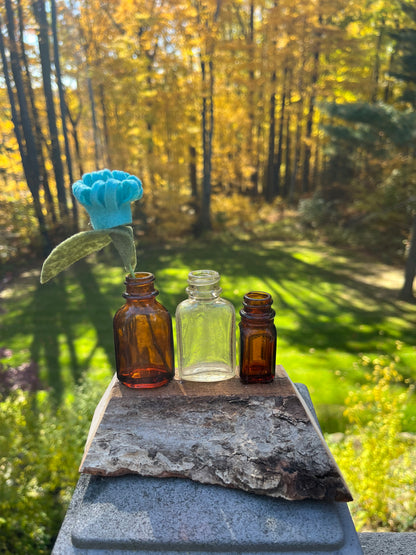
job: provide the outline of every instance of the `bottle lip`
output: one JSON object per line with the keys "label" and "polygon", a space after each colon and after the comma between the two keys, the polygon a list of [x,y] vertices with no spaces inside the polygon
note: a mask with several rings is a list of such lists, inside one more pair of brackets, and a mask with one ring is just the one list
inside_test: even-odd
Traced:
{"label": "bottle lip", "polygon": [[244,299],[243,304],[247,302],[254,306],[257,305],[262,305],[267,304],[271,305],[273,303],[273,299],[269,293],[262,291],[251,291],[244,295]]}
{"label": "bottle lip", "polygon": [[188,276],[188,280],[189,285],[199,287],[197,286],[202,286],[213,285],[219,282],[220,278],[220,274],[216,271],[207,269],[203,269],[201,270],[196,270],[189,272]]}
{"label": "bottle lip", "polygon": [[144,282],[149,282],[155,281],[155,276],[150,272],[135,272],[134,277],[130,274],[127,274],[125,279],[125,283]]}
{"label": "bottle lip", "polygon": [[150,272],[135,272],[134,277],[130,274],[126,275],[124,283],[126,287],[126,290],[122,296],[127,299],[149,299],[155,297],[160,293],[154,287],[155,276]]}

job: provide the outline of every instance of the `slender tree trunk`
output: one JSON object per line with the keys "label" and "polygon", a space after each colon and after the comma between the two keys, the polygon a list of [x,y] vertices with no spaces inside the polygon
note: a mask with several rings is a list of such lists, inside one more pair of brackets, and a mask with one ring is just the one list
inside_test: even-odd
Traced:
{"label": "slender tree trunk", "polygon": [[312,179],[311,186],[312,184],[312,189],[314,192],[317,188],[318,181],[321,170],[322,161],[321,160],[322,157],[320,139],[319,134],[317,134],[315,142],[314,164],[313,166]]}
{"label": "slender tree trunk", "polygon": [[46,104],[48,122],[51,144],[51,159],[54,171],[57,190],[58,201],[61,215],[68,215],[68,206],[64,182],[64,176],[58,134],[55,108],[52,89],[51,76],[51,69],[49,35],[49,25],[47,20],[45,4],[43,0],[32,0],[32,8],[39,27],[38,34],[39,51],[41,62],[42,79]]}
{"label": "slender tree trunk", "polygon": [[274,197],[274,164],[275,142],[275,122],[276,100],[275,83],[276,85],[276,72],[272,71],[271,82],[272,91],[269,100],[269,126],[268,149],[268,155],[264,183],[264,197],[267,202],[271,202]]}
{"label": "slender tree trunk", "polygon": [[191,190],[191,195],[194,200],[198,197],[197,182],[197,177],[196,154],[196,149],[193,145],[189,145],[189,175]]}
{"label": "slender tree trunk", "polygon": [[107,115],[107,109],[105,100],[104,85],[100,83],[99,90],[100,102],[101,106],[102,116],[102,123],[104,138],[104,144],[105,148],[104,157],[107,167],[112,168],[111,152],[109,144],[108,120]]}
{"label": "slender tree trunk", "polygon": [[[51,19],[53,38],[54,56],[54,60],[56,79],[58,88],[60,108],[62,128],[64,139],[66,163],[67,166],[68,176],[70,184],[74,183],[74,179],[72,167],[72,159],[67,128],[66,105],[63,85],[62,82],[60,62],[57,23],[56,4],[56,0],[51,0]],[[72,209],[73,223],[75,230],[78,229],[78,203],[73,201],[72,204]]]}
{"label": "slender tree trunk", "polygon": [[385,21],[383,17],[381,23],[377,39],[376,52],[374,64],[373,75],[373,89],[371,97],[371,102],[374,103],[377,101],[379,85],[380,77],[381,56],[380,55],[383,39],[385,27]]}
{"label": "slender tree trunk", "polygon": [[280,104],[279,130],[278,135],[278,143],[276,159],[274,166],[274,180],[276,189],[275,190],[275,196],[280,195],[280,179],[281,169],[283,154],[283,144],[284,122],[285,118],[286,96],[286,84],[288,72],[287,64],[283,72],[283,77],[282,94]]}
{"label": "slender tree trunk", "polygon": [[[286,129],[285,162],[285,172],[284,193],[283,197],[287,198],[289,194],[290,179],[291,171],[291,131],[290,127],[291,119],[291,115],[289,111],[286,120]],[[288,101],[290,106],[291,92],[289,88],[288,95]]]}
{"label": "slender tree trunk", "polygon": [[80,111],[76,119],[73,117],[66,104],[66,113],[71,124],[71,129],[72,127],[71,133],[73,138],[75,150],[76,158],[78,166],[79,174],[81,177],[84,173],[84,169],[82,159],[78,134],[77,128],[81,113]]}
{"label": "slender tree trunk", "polygon": [[[22,162],[23,169],[28,187],[33,199],[35,213],[38,223],[41,236],[43,240],[43,247],[45,254],[51,250],[51,242],[47,230],[45,219],[42,210],[39,194],[39,190],[40,184],[38,162],[35,143],[29,119],[29,113],[24,92],[22,75],[17,53],[17,46],[15,38],[14,18],[10,0],[6,0],[7,24],[9,39],[10,57],[11,67],[19,104],[20,112],[20,117],[17,109],[9,74],[8,65],[2,33],[0,31],[0,54],[3,66],[3,72],[10,103],[12,120]],[[3,24],[0,18],[0,29]]]}
{"label": "slender tree trunk", "polygon": [[208,72],[205,61],[201,59],[201,71],[203,87],[208,83],[209,92],[207,96],[204,92],[202,102],[202,135],[203,157],[203,176],[202,185],[201,208],[199,218],[198,232],[204,232],[211,228],[210,212],[211,190],[211,175],[212,153],[212,143],[214,127],[214,101],[213,96],[214,86],[213,63],[211,58],[208,63]]}
{"label": "slender tree trunk", "polygon": [[41,185],[45,192],[45,198],[47,211],[50,216],[53,223],[56,224],[57,220],[53,197],[49,184],[42,144],[44,140],[39,117],[38,111],[36,106],[31,77],[23,39],[24,33],[24,21],[21,0],[18,0],[17,6],[18,10],[19,31],[20,39],[22,61],[25,70],[27,95],[30,101],[31,117],[33,121],[33,135],[37,151]]}
{"label": "slender tree trunk", "polygon": [[296,129],[294,151],[293,163],[292,170],[290,178],[289,195],[289,203],[293,203],[294,201],[297,179],[298,172],[300,159],[301,141],[301,126],[302,118],[298,110]]}
{"label": "slender tree trunk", "polygon": [[308,114],[306,123],[305,148],[303,166],[302,192],[308,192],[310,188],[310,166],[312,149],[311,148],[311,142],[316,96],[316,84],[318,79],[319,57],[319,48],[317,48],[314,53],[314,60],[311,78],[311,94],[309,100]]}
{"label": "slender tree trunk", "polygon": [[254,14],[255,10],[254,1],[250,1],[249,30],[248,41],[249,63],[250,68],[248,72],[249,81],[248,82],[248,92],[247,96],[248,102],[248,115],[249,125],[247,150],[248,160],[252,160],[252,162],[255,167],[255,169],[250,177],[252,187],[252,194],[256,196],[258,193],[258,170],[259,158],[258,153],[255,152],[255,122],[256,118],[255,85],[255,73],[253,68],[255,60],[254,24]]}
{"label": "slender tree trunk", "polygon": [[302,62],[299,70],[298,85],[299,100],[297,107],[297,114],[296,129],[293,161],[292,172],[290,177],[289,194],[289,203],[293,203],[294,201],[296,187],[301,155],[301,137],[302,133],[303,111],[304,102],[303,97],[304,94],[303,87],[305,60],[304,44],[302,47]]}
{"label": "slender tree trunk", "polygon": [[412,303],[416,302],[416,298],[413,293],[413,284],[415,279],[416,273],[416,214],[413,220],[411,235],[410,246],[406,263],[405,268],[405,278],[403,286],[399,296],[400,299]]}
{"label": "slender tree trunk", "polygon": [[91,115],[93,132],[94,150],[94,157],[95,169],[98,169],[100,166],[100,156],[99,137],[97,121],[94,94],[91,77],[87,76],[87,82],[88,92],[91,110]]}

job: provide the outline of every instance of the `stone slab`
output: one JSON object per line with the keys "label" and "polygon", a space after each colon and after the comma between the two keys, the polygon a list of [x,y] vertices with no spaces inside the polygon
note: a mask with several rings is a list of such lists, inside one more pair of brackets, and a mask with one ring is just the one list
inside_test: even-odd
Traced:
{"label": "stone slab", "polygon": [[350,501],[352,497],[309,408],[282,367],[278,366],[273,384],[257,385],[243,385],[237,378],[212,384],[173,381],[166,387],[150,390],[134,390],[124,386],[114,379],[96,410],[80,469],[84,473],[105,476],[119,476],[125,474],[137,474],[150,477],[174,477],[187,478],[200,483],[219,485],[277,498],[292,500],[311,499],[330,501]]}
{"label": "stone slab", "polygon": [[176,478],[168,480],[130,475],[117,477],[103,477],[83,475],[80,479],[64,523],[53,551],[53,555],[151,554],[163,554],[185,553],[203,555],[210,553],[227,554],[281,553],[298,555],[332,553],[340,555],[361,555],[362,551],[346,503],[340,503],[309,500],[305,501],[290,501],[255,495],[239,490],[230,490],[220,486],[204,485],[185,479]]}
{"label": "stone slab", "polygon": [[368,532],[366,533],[360,533],[359,538],[363,551],[364,555],[416,555],[416,532],[398,533],[389,532],[373,533]]}

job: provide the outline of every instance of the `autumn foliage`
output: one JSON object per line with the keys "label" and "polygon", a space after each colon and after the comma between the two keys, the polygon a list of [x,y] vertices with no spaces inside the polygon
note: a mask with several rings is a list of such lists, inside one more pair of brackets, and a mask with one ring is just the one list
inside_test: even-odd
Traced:
{"label": "autumn foliage", "polygon": [[[376,0],[365,3],[349,0],[79,0],[6,0],[0,10],[3,77],[0,82],[0,162],[2,225],[6,232],[1,248],[4,258],[12,252],[16,233],[22,241],[42,236],[47,249],[70,228],[86,228],[85,214],[78,214],[70,193],[70,184],[85,172],[105,167],[121,169],[140,176],[145,188],[144,204],[135,219],[152,234],[179,235],[211,229],[216,206],[236,195],[271,203],[278,198],[291,205],[318,192],[338,221],[349,222],[392,204],[378,193],[399,170],[404,172],[394,201],[398,207],[386,226],[378,221],[375,230],[394,235],[399,245],[408,237],[414,207],[404,212],[400,207],[414,198],[414,170],[413,149],[393,141],[377,117],[370,121],[361,113],[369,133],[361,133],[351,115],[336,109],[340,106],[386,106],[405,115],[414,109],[414,82],[404,77],[399,62],[404,55],[404,34],[416,29],[409,2]],[[409,138],[415,127],[414,120],[408,120]],[[388,156],[380,154],[380,140]]]}

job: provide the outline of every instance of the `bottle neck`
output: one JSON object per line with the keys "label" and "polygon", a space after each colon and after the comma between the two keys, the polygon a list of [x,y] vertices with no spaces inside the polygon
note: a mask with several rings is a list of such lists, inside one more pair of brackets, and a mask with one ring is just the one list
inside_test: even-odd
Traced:
{"label": "bottle neck", "polygon": [[148,272],[137,272],[134,277],[127,275],[124,283],[126,287],[126,291],[122,295],[128,300],[140,300],[151,299],[157,296],[159,292],[154,287],[155,276]]}
{"label": "bottle neck", "polygon": [[186,291],[191,299],[206,300],[211,300],[219,297],[222,291],[222,290],[219,284],[220,280],[220,276],[218,272],[211,270],[197,270],[189,273],[188,278],[188,286]]}
{"label": "bottle neck", "polygon": [[245,294],[243,301],[243,307],[240,311],[241,318],[256,319],[263,319],[273,320],[276,312],[271,307],[273,300],[269,293],[258,291],[253,291]]}

